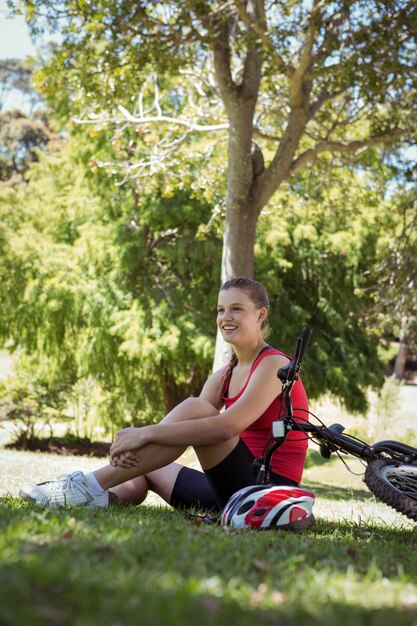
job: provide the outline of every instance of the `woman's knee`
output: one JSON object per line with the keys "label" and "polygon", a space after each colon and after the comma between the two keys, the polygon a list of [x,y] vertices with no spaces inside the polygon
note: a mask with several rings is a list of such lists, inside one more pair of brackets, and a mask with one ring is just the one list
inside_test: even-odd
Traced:
{"label": "woman's knee", "polygon": [[218,414],[218,410],[209,402],[199,397],[189,397],[174,408],[163,420],[169,422],[181,421],[189,419],[195,419],[203,417],[206,417]]}
{"label": "woman's knee", "polygon": [[114,502],[121,504],[139,504],[143,502],[147,495],[149,486],[146,476],[140,476],[130,480],[111,488],[111,492],[115,497]]}

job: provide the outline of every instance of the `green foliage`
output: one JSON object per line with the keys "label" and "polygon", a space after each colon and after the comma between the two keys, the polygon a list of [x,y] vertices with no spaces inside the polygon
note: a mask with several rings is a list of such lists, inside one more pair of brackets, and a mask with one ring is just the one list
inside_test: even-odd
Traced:
{"label": "green foliage", "polygon": [[63,151],[43,157],[30,171],[27,185],[3,188],[0,198],[0,210],[2,214],[1,253],[6,262],[1,269],[1,296],[3,304],[0,326],[2,338],[13,342],[9,345],[37,356],[38,362],[51,384],[63,385],[68,389],[90,379],[94,381],[91,393],[100,398],[99,408],[91,397],[89,402],[109,429],[127,422],[138,423],[155,420],[186,396],[198,393],[210,369],[213,348],[215,297],[219,279],[212,270],[219,265],[220,243],[216,237],[195,238],[199,225],[209,218],[209,205],[186,190],[168,194],[155,190],[155,183],[138,199],[129,186],[119,188],[101,171],[98,178],[82,163],[85,150],[78,140]]}
{"label": "green foliage", "polygon": [[369,325],[380,329],[391,337],[402,337],[406,342],[411,350],[417,350],[417,326],[416,303],[417,268],[417,199],[415,186],[406,185],[404,180],[399,180],[401,187],[390,199],[390,213],[386,218],[386,230],[379,241],[378,265],[375,272],[377,279],[373,292],[373,305],[369,310],[367,316]]}
{"label": "green foliage", "polygon": [[[371,414],[368,423],[368,437],[373,441],[377,441],[385,438],[389,432],[391,438],[397,438],[404,443],[405,439],[410,437],[410,433],[404,432],[406,430],[400,427],[400,433],[396,434],[396,429],[398,425],[398,411],[401,404],[400,388],[403,383],[394,376],[389,376],[385,378],[384,383],[378,394],[374,409]],[[412,439],[414,441],[414,446],[416,437],[415,432]]]}
{"label": "green foliage", "polygon": [[[272,122],[276,130],[285,128],[283,109],[288,103],[287,83],[310,34],[314,38],[307,43],[313,47],[309,71],[313,96],[324,99],[325,106],[318,111],[318,124],[343,128],[338,122],[351,116],[352,112],[377,106],[371,123],[377,130],[384,130],[394,113],[400,121],[408,112],[389,106],[402,100],[413,108],[407,97],[415,72],[414,59],[415,31],[414,26],[415,4],[404,0],[340,2],[312,6],[301,2],[284,2],[266,5],[256,26],[248,10],[231,1],[226,7],[220,2],[195,1],[169,2],[141,2],[131,0],[115,3],[103,0],[93,3],[70,0],[54,3],[43,0],[34,0],[26,5],[26,15],[35,36],[47,28],[61,33],[62,45],[57,48],[48,65],[40,74],[40,85],[51,98],[65,99],[59,105],[65,117],[71,112],[83,110],[87,101],[92,112],[102,109],[114,111],[118,104],[129,105],[137,96],[136,86],[143,83],[151,70],[166,78],[181,74],[180,70],[205,67],[211,60],[208,53],[217,40],[224,24],[229,23],[233,59],[232,70],[238,74],[249,50],[261,49],[264,73],[260,106],[265,114],[264,129]],[[343,96],[348,91],[348,99],[326,104],[325,91],[329,100],[334,93]],[[179,89],[174,98],[177,103],[186,99],[184,90]],[[284,89],[277,89],[277,84],[285,85]]]}
{"label": "green foliage", "polygon": [[[46,155],[29,170],[27,185],[3,188],[0,197],[1,224],[0,237],[1,253],[6,262],[0,270],[0,294],[4,304],[0,322],[1,337],[36,357],[41,379],[66,390],[67,405],[63,414],[73,417],[76,431],[88,436],[97,420],[111,431],[119,424],[152,422],[188,395],[198,394],[211,368],[215,328],[214,315],[219,276],[213,269],[219,267],[221,218],[212,220],[210,201],[199,194],[198,169],[190,169],[190,179],[178,190],[165,175],[144,180],[140,192],[131,181],[119,187],[104,168],[92,168],[90,159],[111,157],[114,148],[104,134],[93,140],[80,134],[62,151]],[[373,303],[374,272],[388,236],[387,224],[394,221],[390,204],[383,201],[377,179],[326,165],[296,178],[276,199],[276,211],[261,217],[256,248],[258,277],[266,286],[271,298],[271,343],[291,354],[298,331],[306,323],[314,329],[314,337],[302,372],[310,397],[331,391],[353,411],[366,411],[366,389],[382,383],[382,368],[377,351],[377,333],[368,333],[364,315]]]}
{"label": "green foliage", "polygon": [[[366,391],[369,386],[376,387],[382,383],[382,364],[378,356],[378,335],[369,332],[363,321],[363,314],[373,302],[367,288],[374,279],[373,270],[377,256],[378,239],[386,233],[380,228],[385,208],[378,189],[359,184],[357,173],[339,172],[330,167],[327,172],[317,169],[295,180],[293,185],[278,195],[276,201],[279,211],[262,216],[258,229],[257,252],[257,275],[266,285],[271,296],[271,325],[273,330],[270,340],[292,354],[296,335],[304,324],[308,325],[315,331],[303,368],[303,375],[310,397],[316,397],[327,391],[342,399],[348,409],[355,412],[365,412],[367,406]],[[350,210],[351,205],[356,207],[355,214]]]}
{"label": "green foliage", "polygon": [[[381,383],[381,368],[377,356],[377,336],[393,310],[376,286],[380,280],[377,270],[401,227],[397,212],[392,219],[382,189],[384,176],[366,175],[382,162],[375,149],[350,160],[339,176],[336,169],[343,161],[317,160],[324,150],[352,154],[379,138],[413,137],[415,109],[414,2],[320,3],[284,2],[267,6],[264,20],[252,21],[242,3],[194,2],[94,2],[34,0],[24,6],[35,35],[47,26],[60,33],[63,40],[37,75],[38,84],[71,138],[67,148],[32,165],[25,187],[1,190],[0,251],[6,262],[0,269],[0,296],[4,305],[0,319],[0,335],[47,364],[51,381],[71,386],[90,381],[100,401],[100,414],[107,425],[154,420],[188,394],[197,393],[210,369],[214,329],[213,312],[219,279],[220,239],[224,226],[224,196],[226,192],[226,117],[236,131],[243,109],[242,94],[257,101],[253,136],[259,143],[259,162],[281,164],[269,172],[269,186],[259,182],[266,170],[251,168],[238,147],[238,163],[230,161],[227,183],[229,198],[240,198],[241,222],[249,216],[249,206],[261,208],[283,179],[291,180],[270,205],[278,214],[260,218],[257,248],[257,275],[268,287],[273,305],[271,342],[291,353],[299,327],[309,322],[316,334],[304,371],[310,396],[329,390],[343,399],[351,410],[365,410],[365,388]],[[409,314],[413,303],[408,260],[415,258],[413,237],[407,235],[399,266],[389,262],[380,284],[389,284],[391,303],[404,287]],[[248,84],[257,57],[261,69],[259,93]],[[221,46],[229,63],[213,65],[213,54]],[[200,128],[219,124],[215,133],[203,140]],[[244,183],[234,194],[229,193],[235,177]],[[318,168],[307,171],[302,166],[316,160]],[[77,125],[67,122],[78,115]],[[380,310],[371,317],[372,305]],[[167,126],[165,118],[178,120]]]}
{"label": "green foliage", "polygon": [[66,403],[66,397],[68,390],[61,381],[57,383],[48,379],[46,368],[39,367],[35,360],[26,358],[22,355],[15,362],[15,373],[11,375],[5,380],[0,380],[0,421],[5,420],[13,421],[17,427],[17,436],[20,440],[23,448],[26,448],[35,437],[43,433],[46,426],[48,435],[53,435],[53,422],[57,419],[61,421],[64,419],[63,410]]}
{"label": "green foliage", "polygon": [[0,60],[0,111],[4,109],[7,96],[13,91],[18,92],[26,102],[30,104],[31,108],[40,102],[41,98],[39,94],[35,91],[31,82],[34,65],[34,60],[30,57],[23,59],[8,58]]}
{"label": "green foliage", "polygon": [[[178,69],[190,56],[189,50],[181,45],[182,28],[186,29],[191,34],[189,13],[178,3],[172,3],[172,7],[152,6],[152,3],[129,0],[115,4],[106,0],[94,4],[71,1],[56,6],[46,3],[31,2],[27,7],[27,16],[35,33],[47,26],[60,30],[65,44],[56,50],[45,73],[40,75],[40,85],[46,93],[51,95],[59,92],[65,97],[57,111],[67,117],[70,107],[72,111],[82,108],[82,97],[89,92],[93,108],[102,103],[113,105],[115,101],[126,104],[131,103],[131,95],[125,87],[144,80],[151,67],[162,73],[168,73]],[[67,86],[63,82],[63,66],[67,77]],[[44,20],[38,20],[39,12],[43,13]],[[92,63],[96,69],[92,72]]]}

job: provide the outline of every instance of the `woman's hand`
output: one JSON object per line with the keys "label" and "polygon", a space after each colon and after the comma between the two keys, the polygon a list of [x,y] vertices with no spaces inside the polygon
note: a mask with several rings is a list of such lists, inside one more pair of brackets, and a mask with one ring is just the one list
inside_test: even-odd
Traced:
{"label": "woman's hand", "polygon": [[110,455],[109,461],[112,466],[117,466],[125,468],[137,467],[140,463],[141,460],[136,451],[126,451],[128,452],[123,452],[117,455]]}
{"label": "woman's hand", "polygon": [[122,453],[134,450],[136,451],[151,441],[150,437],[151,427],[149,426],[138,428],[130,427],[120,430],[117,432],[110,450],[110,454],[111,458],[118,457]]}

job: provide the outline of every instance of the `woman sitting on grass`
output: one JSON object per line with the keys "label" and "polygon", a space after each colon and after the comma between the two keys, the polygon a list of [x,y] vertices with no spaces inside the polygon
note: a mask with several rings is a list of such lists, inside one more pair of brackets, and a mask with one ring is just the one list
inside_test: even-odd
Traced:
{"label": "woman sitting on grass", "polygon": [[[39,485],[24,485],[20,492],[21,497],[47,507],[66,505],[82,505],[105,508],[112,502],[141,504],[150,488],[174,507],[193,508],[215,511],[221,510],[235,492],[256,482],[253,470],[254,459],[261,455],[271,431],[271,424],[283,411],[281,394],[282,386],[276,372],[290,361],[285,355],[265,342],[269,304],[267,293],[261,284],[249,278],[242,277],[227,281],[221,288],[218,299],[217,324],[225,341],[233,346],[233,355],[228,367],[211,374],[198,397],[191,397],[183,401],[157,424],[137,428],[131,427],[118,431],[110,450],[110,464],[86,475],[78,471]],[[270,484],[297,486],[301,480],[307,448],[307,439],[300,437],[300,433],[290,433],[286,441],[273,456]],[[293,386],[292,395],[295,416],[306,419],[307,398],[300,379]],[[175,463],[188,446],[193,446],[204,472],[201,472]]]}

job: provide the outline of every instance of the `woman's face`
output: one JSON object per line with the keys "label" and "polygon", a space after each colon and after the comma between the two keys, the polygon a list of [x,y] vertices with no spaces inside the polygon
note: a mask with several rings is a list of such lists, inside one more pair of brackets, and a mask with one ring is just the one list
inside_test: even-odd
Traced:
{"label": "woman's face", "polygon": [[261,326],[267,312],[265,307],[257,308],[245,291],[236,288],[220,291],[218,302],[217,324],[225,341],[232,344],[240,344],[251,343],[259,338],[261,334]]}

